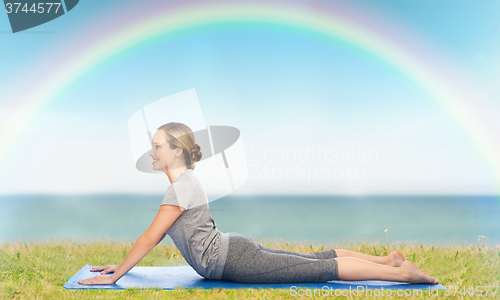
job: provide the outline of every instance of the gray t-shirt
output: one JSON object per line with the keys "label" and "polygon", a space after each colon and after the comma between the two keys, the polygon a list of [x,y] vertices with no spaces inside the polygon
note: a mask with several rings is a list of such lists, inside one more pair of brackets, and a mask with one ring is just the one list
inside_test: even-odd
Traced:
{"label": "gray t-shirt", "polygon": [[172,239],[184,258],[193,269],[200,275],[208,279],[221,279],[222,274],[228,250],[229,238],[229,234],[220,232],[216,227],[216,225],[210,213],[206,194],[200,182],[191,169],[188,169],[177,178],[170,186],[167,190],[161,205],[167,204],[179,206],[183,212],[170,227],[166,232]]}

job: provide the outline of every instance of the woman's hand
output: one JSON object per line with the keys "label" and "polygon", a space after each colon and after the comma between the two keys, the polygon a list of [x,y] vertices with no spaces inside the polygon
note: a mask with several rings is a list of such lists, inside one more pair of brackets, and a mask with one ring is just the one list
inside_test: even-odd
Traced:
{"label": "woman's hand", "polygon": [[99,284],[104,285],[115,284],[116,281],[112,278],[112,275],[98,275],[87,279],[78,281],[79,284],[87,285],[94,284]]}
{"label": "woman's hand", "polygon": [[[78,283],[86,285],[89,284],[115,284],[116,280],[112,279],[112,275],[100,276],[102,275],[99,275],[83,280],[78,281]],[[105,266],[101,266],[92,268],[90,271],[102,271],[101,274],[114,273],[120,265],[107,265]]]}
{"label": "woman's hand", "polygon": [[119,265],[107,265],[105,266],[101,266],[92,268],[90,271],[102,271],[101,274],[103,275],[109,273],[113,273],[118,269]]}

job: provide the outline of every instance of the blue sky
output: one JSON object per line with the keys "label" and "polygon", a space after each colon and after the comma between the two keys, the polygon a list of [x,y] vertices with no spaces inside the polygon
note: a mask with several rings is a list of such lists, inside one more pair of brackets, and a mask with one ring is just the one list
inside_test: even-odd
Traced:
{"label": "blue sky", "polygon": [[[35,121],[5,166],[0,193],[164,192],[167,184],[166,176],[143,174],[134,169],[128,141],[127,122],[131,115],[143,106],[169,95],[195,87],[207,125],[233,125],[241,131],[250,169],[248,182],[237,192],[246,193],[408,194],[489,194],[495,192],[492,173],[484,168],[482,158],[470,140],[442,108],[408,78],[393,68],[361,50],[341,42],[283,26],[265,27],[250,24],[230,27],[208,27],[202,31],[188,32],[145,44],[100,65],[66,89]],[[483,1],[478,4],[468,1],[344,1],[343,5],[360,5],[376,19],[382,18],[413,35],[451,63],[451,67],[471,79],[470,86],[478,95],[477,106],[492,125],[499,125],[496,117],[500,111],[500,37],[497,14],[500,4],[496,1]],[[0,17],[0,100],[0,114],[8,115],[16,105],[9,96],[18,89],[31,86],[22,78],[46,55],[64,55],[61,44],[74,39],[86,22],[106,17],[119,4],[124,9],[138,2],[107,0],[103,6],[91,1],[82,1],[69,13],[53,21],[21,33],[11,34],[6,13]],[[347,153],[377,151],[377,160],[362,162],[347,161],[323,164],[330,169],[352,167],[362,170],[363,177],[356,179],[311,179],[265,176],[265,168],[276,174],[290,168],[320,169],[321,165],[315,162],[279,161],[278,157],[284,149],[298,152],[307,148]],[[267,162],[256,158],[266,151],[273,159]],[[4,126],[0,132],[10,130]]]}

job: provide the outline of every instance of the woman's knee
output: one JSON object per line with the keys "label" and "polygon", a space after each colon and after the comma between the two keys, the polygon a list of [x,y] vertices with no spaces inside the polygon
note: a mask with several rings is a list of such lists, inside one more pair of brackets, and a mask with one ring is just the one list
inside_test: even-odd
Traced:
{"label": "woman's knee", "polygon": [[335,258],[339,256],[335,249],[327,249],[329,250],[320,251],[322,252],[318,252],[312,253],[316,256],[321,259],[326,259]]}

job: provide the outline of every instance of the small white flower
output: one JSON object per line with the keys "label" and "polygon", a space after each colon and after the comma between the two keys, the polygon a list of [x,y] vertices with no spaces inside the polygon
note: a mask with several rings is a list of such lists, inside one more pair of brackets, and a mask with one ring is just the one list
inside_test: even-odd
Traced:
{"label": "small white flower", "polygon": [[384,232],[387,233],[390,231],[387,229],[385,229]]}
{"label": "small white flower", "polygon": [[486,236],[481,235],[478,236],[478,241],[480,241],[486,238],[484,237]]}

